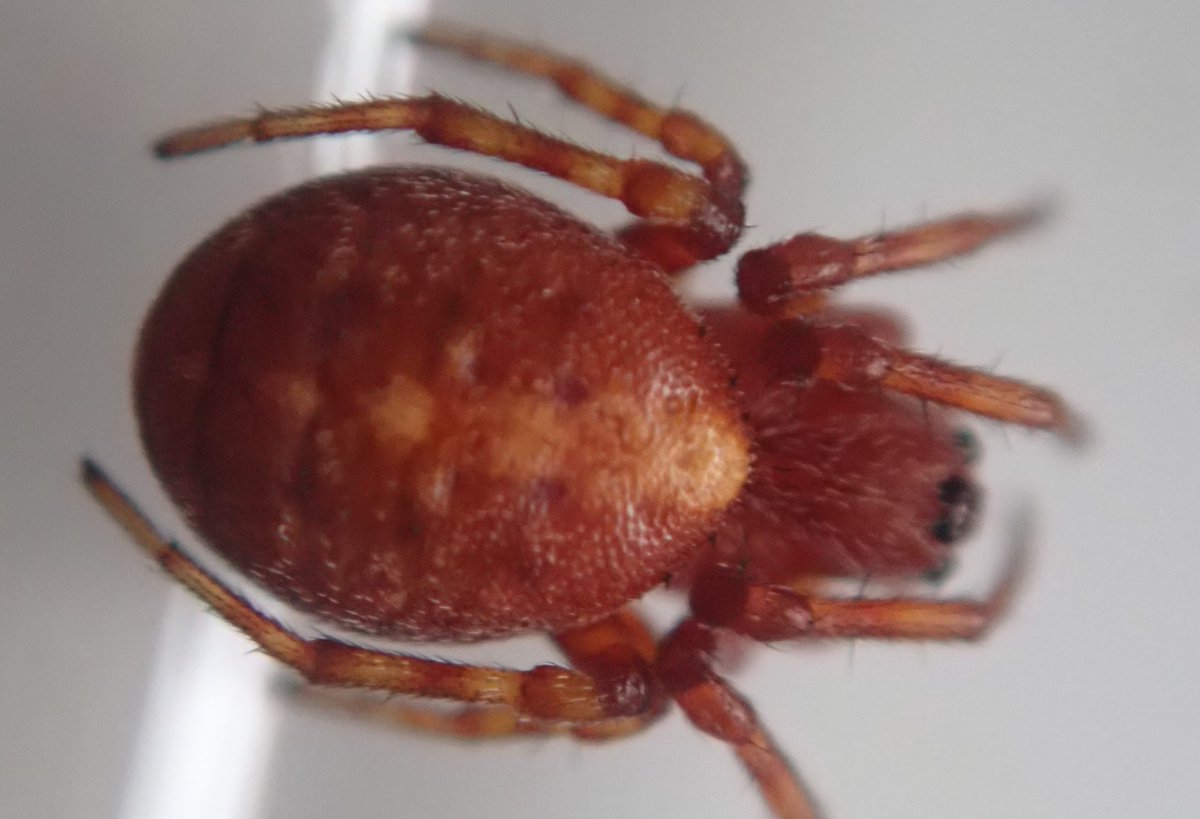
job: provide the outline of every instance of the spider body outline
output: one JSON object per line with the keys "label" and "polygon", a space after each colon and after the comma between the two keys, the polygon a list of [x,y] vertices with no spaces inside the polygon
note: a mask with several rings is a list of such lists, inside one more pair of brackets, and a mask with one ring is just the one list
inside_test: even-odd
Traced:
{"label": "spider body outline", "polygon": [[[477,175],[406,167],[367,170],[307,183],[259,204],[221,229],[182,262],[149,314],[140,342],[135,392],[147,455],[170,495],[210,546],[293,606],[363,632],[422,639],[474,640],[532,630],[550,631],[574,667],[538,666],[527,671],[451,664],[296,636],[216,581],[161,535],[93,462],[85,462],[84,479],[105,507],[170,572],[273,655],[314,681],[468,702],[459,714],[441,715],[397,704],[389,712],[407,724],[464,737],[568,731],[583,739],[613,738],[644,728],[674,700],[697,727],[732,746],[778,817],[815,816],[812,800],[747,703],[709,667],[716,633],[724,629],[758,640],[847,636],[966,640],[980,636],[1004,608],[1016,583],[1020,561],[984,601],[843,600],[800,589],[802,578],[876,573],[912,578],[941,568],[973,517],[977,495],[948,419],[913,402],[931,401],[1019,424],[1071,433],[1068,414],[1052,393],[907,352],[897,323],[883,314],[829,306],[827,292],[853,278],[957,256],[1031,222],[1032,212],[966,215],[846,242],[806,234],[746,253],[737,266],[741,307],[708,307],[696,316],[673,295],[668,277],[730,249],[742,234],[746,167],[728,139],[687,111],[659,108],[573,61],[536,49],[450,28],[430,27],[421,40],[551,80],[583,105],[657,139],[668,152],[701,166],[699,177],[655,163],[599,155],[436,95],[272,112],[184,129],[157,143],[160,156],[190,153],[235,142],[354,130],[410,128],[431,142],[481,153],[543,171],[621,201],[639,219],[610,238],[528,194]],[[668,575],[683,578],[692,614],[658,642],[627,606]]]}

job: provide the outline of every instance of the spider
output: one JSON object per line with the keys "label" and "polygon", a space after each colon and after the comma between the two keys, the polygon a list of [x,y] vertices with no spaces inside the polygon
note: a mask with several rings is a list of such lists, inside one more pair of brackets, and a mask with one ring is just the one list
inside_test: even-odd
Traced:
{"label": "spider", "polygon": [[[1031,222],[1032,211],[964,215],[847,241],[807,233],[745,253],[737,263],[738,304],[686,308],[672,289],[673,276],[730,250],[743,234],[747,166],[722,133],[688,111],[657,106],[579,63],[540,48],[438,24],[414,35],[419,42],[551,81],[578,103],[650,138],[700,173],[597,153],[437,94],[277,110],[178,130],[155,145],[163,158],[239,143],[351,131],[409,129],[427,141],[535,169],[621,202],[637,219],[612,235],[523,191],[487,177],[442,168],[378,167],[309,182],[261,202],[219,229],[181,262],[144,321],[135,367],[135,404],[148,459],[168,493],[203,540],[252,580],[302,612],[366,637],[468,642],[532,632],[548,632],[570,663],[521,670],[446,662],[325,638],[308,639],[263,614],[168,540],[92,460],[83,460],[84,482],[101,504],[163,568],[266,651],[311,683],[461,702],[460,710],[427,710],[405,699],[378,706],[405,723],[462,738],[564,732],[589,741],[642,731],[675,702],[698,729],[730,745],[776,817],[815,817],[817,805],[749,705],[711,666],[716,638],[724,632],[759,641],[819,638],[976,639],[999,617],[1017,580],[1019,558],[986,600],[846,599],[831,592],[832,579],[865,576],[915,579],[945,569],[955,543],[970,529],[979,498],[955,410],[1069,435],[1070,414],[1051,392],[905,350],[899,322],[885,313],[833,305],[829,293],[849,280],[959,256]],[[688,593],[690,614],[660,640],[631,605],[664,582]]]}

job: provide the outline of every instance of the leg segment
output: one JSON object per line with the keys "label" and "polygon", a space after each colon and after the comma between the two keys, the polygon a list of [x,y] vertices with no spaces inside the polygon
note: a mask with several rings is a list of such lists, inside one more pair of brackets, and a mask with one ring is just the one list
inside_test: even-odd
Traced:
{"label": "leg segment", "polygon": [[[303,701],[375,722],[393,723],[408,728],[464,739],[504,738],[520,735],[552,735],[571,734],[582,740],[609,740],[640,732],[663,715],[669,700],[657,684],[652,684],[645,710],[636,715],[592,722],[541,721],[509,706],[471,706],[455,711],[434,710],[393,699],[383,700],[357,694],[350,695],[306,685],[297,689],[296,696]],[[556,635],[555,639],[575,666],[614,689],[623,685],[644,685],[656,652],[654,640],[646,627],[631,610],[623,610],[596,623]]]}
{"label": "leg segment", "polygon": [[[699,165],[704,177],[725,205],[726,217],[735,222],[740,235],[741,221],[741,201],[748,179],[746,165],[727,137],[691,112],[676,108],[664,109],[581,63],[542,49],[449,26],[436,24],[413,35],[416,41],[443,48],[528,75],[549,78],[567,95],[589,109],[658,141],[668,153]],[[726,234],[729,228],[705,229],[695,217],[686,222],[652,217],[647,221],[634,222],[618,232],[621,240],[644,257],[650,259],[672,274],[727,251],[739,236]]]}
{"label": "leg segment", "polygon": [[[729,206],[730,216],[736,216],[740,233],[740,205],[748,177],[744,161],[723,134],[694,114],[678,108],[662,108],[577,61],[537,48],[444,25],[434,25],[413,35],[416,40],[536,77],[545,77],[582,106],[658,141],[669,154],[697,164],[715,192],[727,202],[738,202],[736,215]],[[693,219],[685,223],[653,217],[648,221],[635,222],[619,231],[621,241],[671,274],[726,252],[737,239],[737,235],[715,241]]]}
{"label": "leg segment", "polygon": [[827,292],[858,277],[923,265],[968,253],[988,242],[1039,221],[1043,211],[1034,208],[990,215],[965,214],[891,233],[880,233],[845,242],[808,233],[746,254],[739,261],[737,275],[740,302],[751,311],[781,318],[811,316],[811,323],[782,325],[778,338],[793,338],[790,350],[777,345],[773,352],[779,359],[803,362],[811,376],[855,387],[877,385],[924,400],[929,400],[1009,423],[1051,430],[1077,442],[1083,433],[1060,400],[1049,391],[910,352],[870,333],[863,324],[839,321],[839,311],[827,307]]}
{"label": "leg segment", "polygon": [[811,234],[801,234],[785,241],[746,253],[738,262],[737,277],[740,301],[749,309],[767,315],[793,315],[810,313],[822,304],[821,297],[825,292],[857,278],[926,265],[972,252],[988,242],[1037,223],[1044,216],[1041,208],[1031,208],[996,214],[964,214],[898,231],[874,234],[847,241]]}
{"label": "leg segment", "polygon": [[633,159],[625,160],[594,152],[436,94],[423,97],[395,98],[265,111],[254,117],[226,119],[172,132],[154,145],[159,157],[172,157],[218,148],[246,140],[261,142],[277,139],[356,131],[411,130],[430,143],[475,152],[539,170],[622,203],[632,214],[648,221],[627,228],[633,246],[647,245],[647,255],[676,267],[717,256],[728,250],[742,234],[744,209],[741,197],[746,178],[744,165],[725,137],[687,111],[660,109],[580,65],[539,50],[437,26],[415,36],[420,40],[528,73],[552,78],[563,90],[589,108],[657,139],[669,152],[702,166],[703,179],[659,163]]}
{"label": "leg segment", "polygon": [[747,584],[736,566],[714,566],[700,572],[693,582],[690,599],[693,618],[684,621],[664,642],[656,668],[658,676],[690,719],[701,730],[732,745],[777,817],[784,819],[809,819],[818,815],[816,807],[784,755],[774,745],[749,706],[710,666],[715,629],[729,630],[762,642],[807,637],[869,637],[887,639],[946,640],[979,638],[1005,611],[1022,572],[1024,549],[1018,551],[997,589],[985,601],[934,601],[906,598],[850,600],[803,594],[789,587]]}
{"label": "leg segment", "polygon": [[879,599],[845,599],[806,594],[789,587],[747,584],[735,566],[713,566],[698,576],[691,590],[692,616],[711,626],[727,629],[764,642],[800,638],[865,638],[937,641],[981,639],[1007,610],[1025,569],[1026,547],[1020,544],[996,588],[983,600],[933,600],[902,597]]}
{"label": "leg segment", "polygon": [[609,119],[656,140],[672,155],[700,165],[705,178],[718,190],[731,197],[741,197],[747,181],[746,167],[735,148],[721,133],[686,110],[662,108],[578,62],[543,49],[443,24],[434,24],[412,35],[417,42],[439,47],[525,74],[550,79],[566,94],[582,105]]}
{"label": "leg segment", "polygon": [[300,701],[376,723],[391,723],[402,727],[465,740],[508,738],[519,736],[541,736],[572,735],[581,741],[603,741],[622,738],[642,731],[654,722],[661,712],[639,716],[622,717],[582,723],[544,721],[524,716],[511,708],[503,706],[472,706],[449,712],[414,706],[397,700],[381,700],[359,696],[350,696],[324,688],[302,686],[295,695]]}
{"label": "leg segment", "polygon": [[595,722],[645,714],[655,701],[650,681],[632,670],[601,681],[581,672],[545,664],[526,671],[459,664],[394,654],[345,644],[331,639],[305,639],[256,611],[244,600],[198,566],[175,545],[160,536],[148,519],[90,459],[83,462],[83,481],[97,500],[140,546],[170,574],[258,644],[263,651],[296,670],[310,683],[368,688],[380,691],[504,707],[521,719],[564,723]]}
{"label": "leg segment", "polygon": [[557,634],[554,639],[574,666],[595,679],[603,681],[606,687],[617,689],[631,682],[638,684],[650,679],[649,695],[644,713],[617,719],[573,726],[572,733],[581,740],[607,740],[638,732],[657,720],[665,711],[669,701],[657,680],[653,678],[651,669],[657,657],[657,643],[645,623],[631,610],[627,608],[594,624]]}
{"label": "leg segment", "polygon": [[751,706],[709,667],[715,640],[713,630],[691,618],[678,626],[663,644],[657,667],[658,675],[694,725],[702,731],[730,744],[758,786],[774,815],[780,819],[815,819],[818,815],[815,805],[794,770],[759,722]]}
{"label": "leg segment", "polygon": [[466,740],[510,737],[520,735],[546,735],[566,733],[571,729],[569,723],[544,723],[522,716],[512,708],[501,706],[472,706],[454,711],[440,711],[413,705],[401,700],[376,698],[356,693],[351,694],[326,688],[300,684],[291,694],[299,703],[346,715],[375,724],[394,724],[406,729],[413,729]]}
{"label": "leg segment", "polygon": [[818,378],[857,387],[876,384],[890,390],[1010,423],[1053,431],[1070,440],[1077,440],[1081,434],[1077,423],[1060,399],[1051,391],[911,352],[874,337],[860,327],[847,324],[823,324],[815,322],[802,328],[814,351],[812,357],[816,362],[812,375]]}
{"label": "leg segment", "polygon": [[437,94],[424,97],[383,99],[364,102],[262,112],[254,117],[223,120],[173,132],[156,143],[155,150],[161,157],[173,157],[218,148],[245,140],[263,142],[275,139],[355,131],[412,130],[428,142],[491,156],[544,172],[623,203],[633,214],[709,233],[708,240],[724,244],[726,250],[741,230],[741,203],[721,196],[703,180],[661,164],[644,160],[623,160],[587,150]]}

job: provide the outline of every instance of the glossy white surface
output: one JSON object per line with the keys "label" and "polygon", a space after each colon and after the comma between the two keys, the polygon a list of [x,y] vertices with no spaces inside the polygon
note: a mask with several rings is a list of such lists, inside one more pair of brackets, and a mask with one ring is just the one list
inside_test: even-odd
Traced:
{"label": "glossy white surface", "polygon": [[[1037,506],[1037,563],[1011,619],[983,646],[835,646],[819,650],[760,650],[733,675],[836,819],[887,817],[1171,817],[1191,815],[1200,799],[1194,764],[1199,755],[1200,547],[1191,513],[1200,481],[1196,310],[1200,305],[1200,63],[1193,41],[1200,13],[1189,3],[950,2],[888,3],[712,3],[432,2],[434,13],[579,54],[656,99],[678,99],[726,129],[754,168],[746,248],[810,228],[847,236],[942,213],[1053,195],[1058,211],[1046,228],[962,262],[854,288],[849,297],[893,304],[913,317],[918,347],[1054,385],[1089,417],[1096,439],[1082,456],[1038,436],[984,429],[988,474],[1004,487],[997,515],[1017,496]],[[128,358],[142,312],[174,262],[210,229],[253,199],[314,173],[368,160],[446,161],[404,136],[242,149],[163,166],[148,157],[147,142],[170,125],[333,94],[437,88],[522,118],[605,150],[654,154],[654,147],[568,107],[540,85],[382,44],[365,21],[397,12],[398,3],[111,2],[102,4],[16,4],[0,12],[0,654],[0,816],[157,817],[761,816],[766,812],[730,753],[673,716],[644,737],[605,747],[579,747],[562,740],[468,747],[332,718],[271,696],[272,667],[147,566],[76,485],[78,454],[95,454],[173,531],[181,531],[140,457],[127,394]],[[612,224],[621,209],[494,164],[493,170]],[[970,548],[948,592],[984,589],[998,539],[985,537]],[[552,655],[536,641],[476,648],[471,657],[526,665]],[[708,296],[731,294],[730,258],[707,266],[690,287]],[[215,639],[230,656],[216,680],[199,647]]]}

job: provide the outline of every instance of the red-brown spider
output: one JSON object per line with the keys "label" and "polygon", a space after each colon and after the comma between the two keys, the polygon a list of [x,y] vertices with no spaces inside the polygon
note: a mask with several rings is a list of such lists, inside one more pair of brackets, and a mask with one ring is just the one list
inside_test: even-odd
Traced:
{"label": "red-brown spider", "polygon": [[[166,539],[90,460],[83,465],[86,484],[105,507],[163,567],[265,650],[316,684],[352,686],[469,704],[454,714],[394,703],[384,706],[407,723],[462,737],[567,731],[585,739],[611,738],[643,729],[674,699],[696,726],[733,747],[777,817],[813,817],[815,806],[747,703],[709,667],[715,634],[724,629],[762,642],[815,636],[937,640],[978,638],[1002,610],[1012,577],[988,600],[842,599],[821,593],[821,579],[854,576],[910,578],[937,571],[971,521],[977,494],[965,455],[942,405],[1026,426],[1069,431],[1064,406],[1046,391],[906,351],[897,324],[883,314],[830,306],[826,294],[849,279],[947,259],[1024,225],[1031,214],[966,215],[848,242],[805,234],[743,255],[737,269],[740,304],[690,312],[672,291],[670,275],[730,250],[742,233],[746,166],[726,138],[689,112],[658,107],[579,64],[544,51],[443,26],[418,34],[420,41],[551,80],[582,105],[657,140],[668,152],[701,168],[699,177],[653,162],[600,155],[438,95],[272,111],[181,130],[157,143],[159,156],[177,156],[240,142],[360,130],[411,129],[426,140],[537,169],[621,202],[640,219],[611,237],[530,195],[492,179],[434,167],[381,167],[311,182],[260,203],[216,232],[180,264],[145,321],[136,363],[136,406],[149,459],[171,497],[207,543],[264,587],[297,608],[365,635],[464,642],[534,631],[550,633],[571,663],[522,671],[442,662],[323,639],[305,639],[259,613]],[[690,592],[691,614],[661,641],[652,636],[629,605],[668,578]]]}

